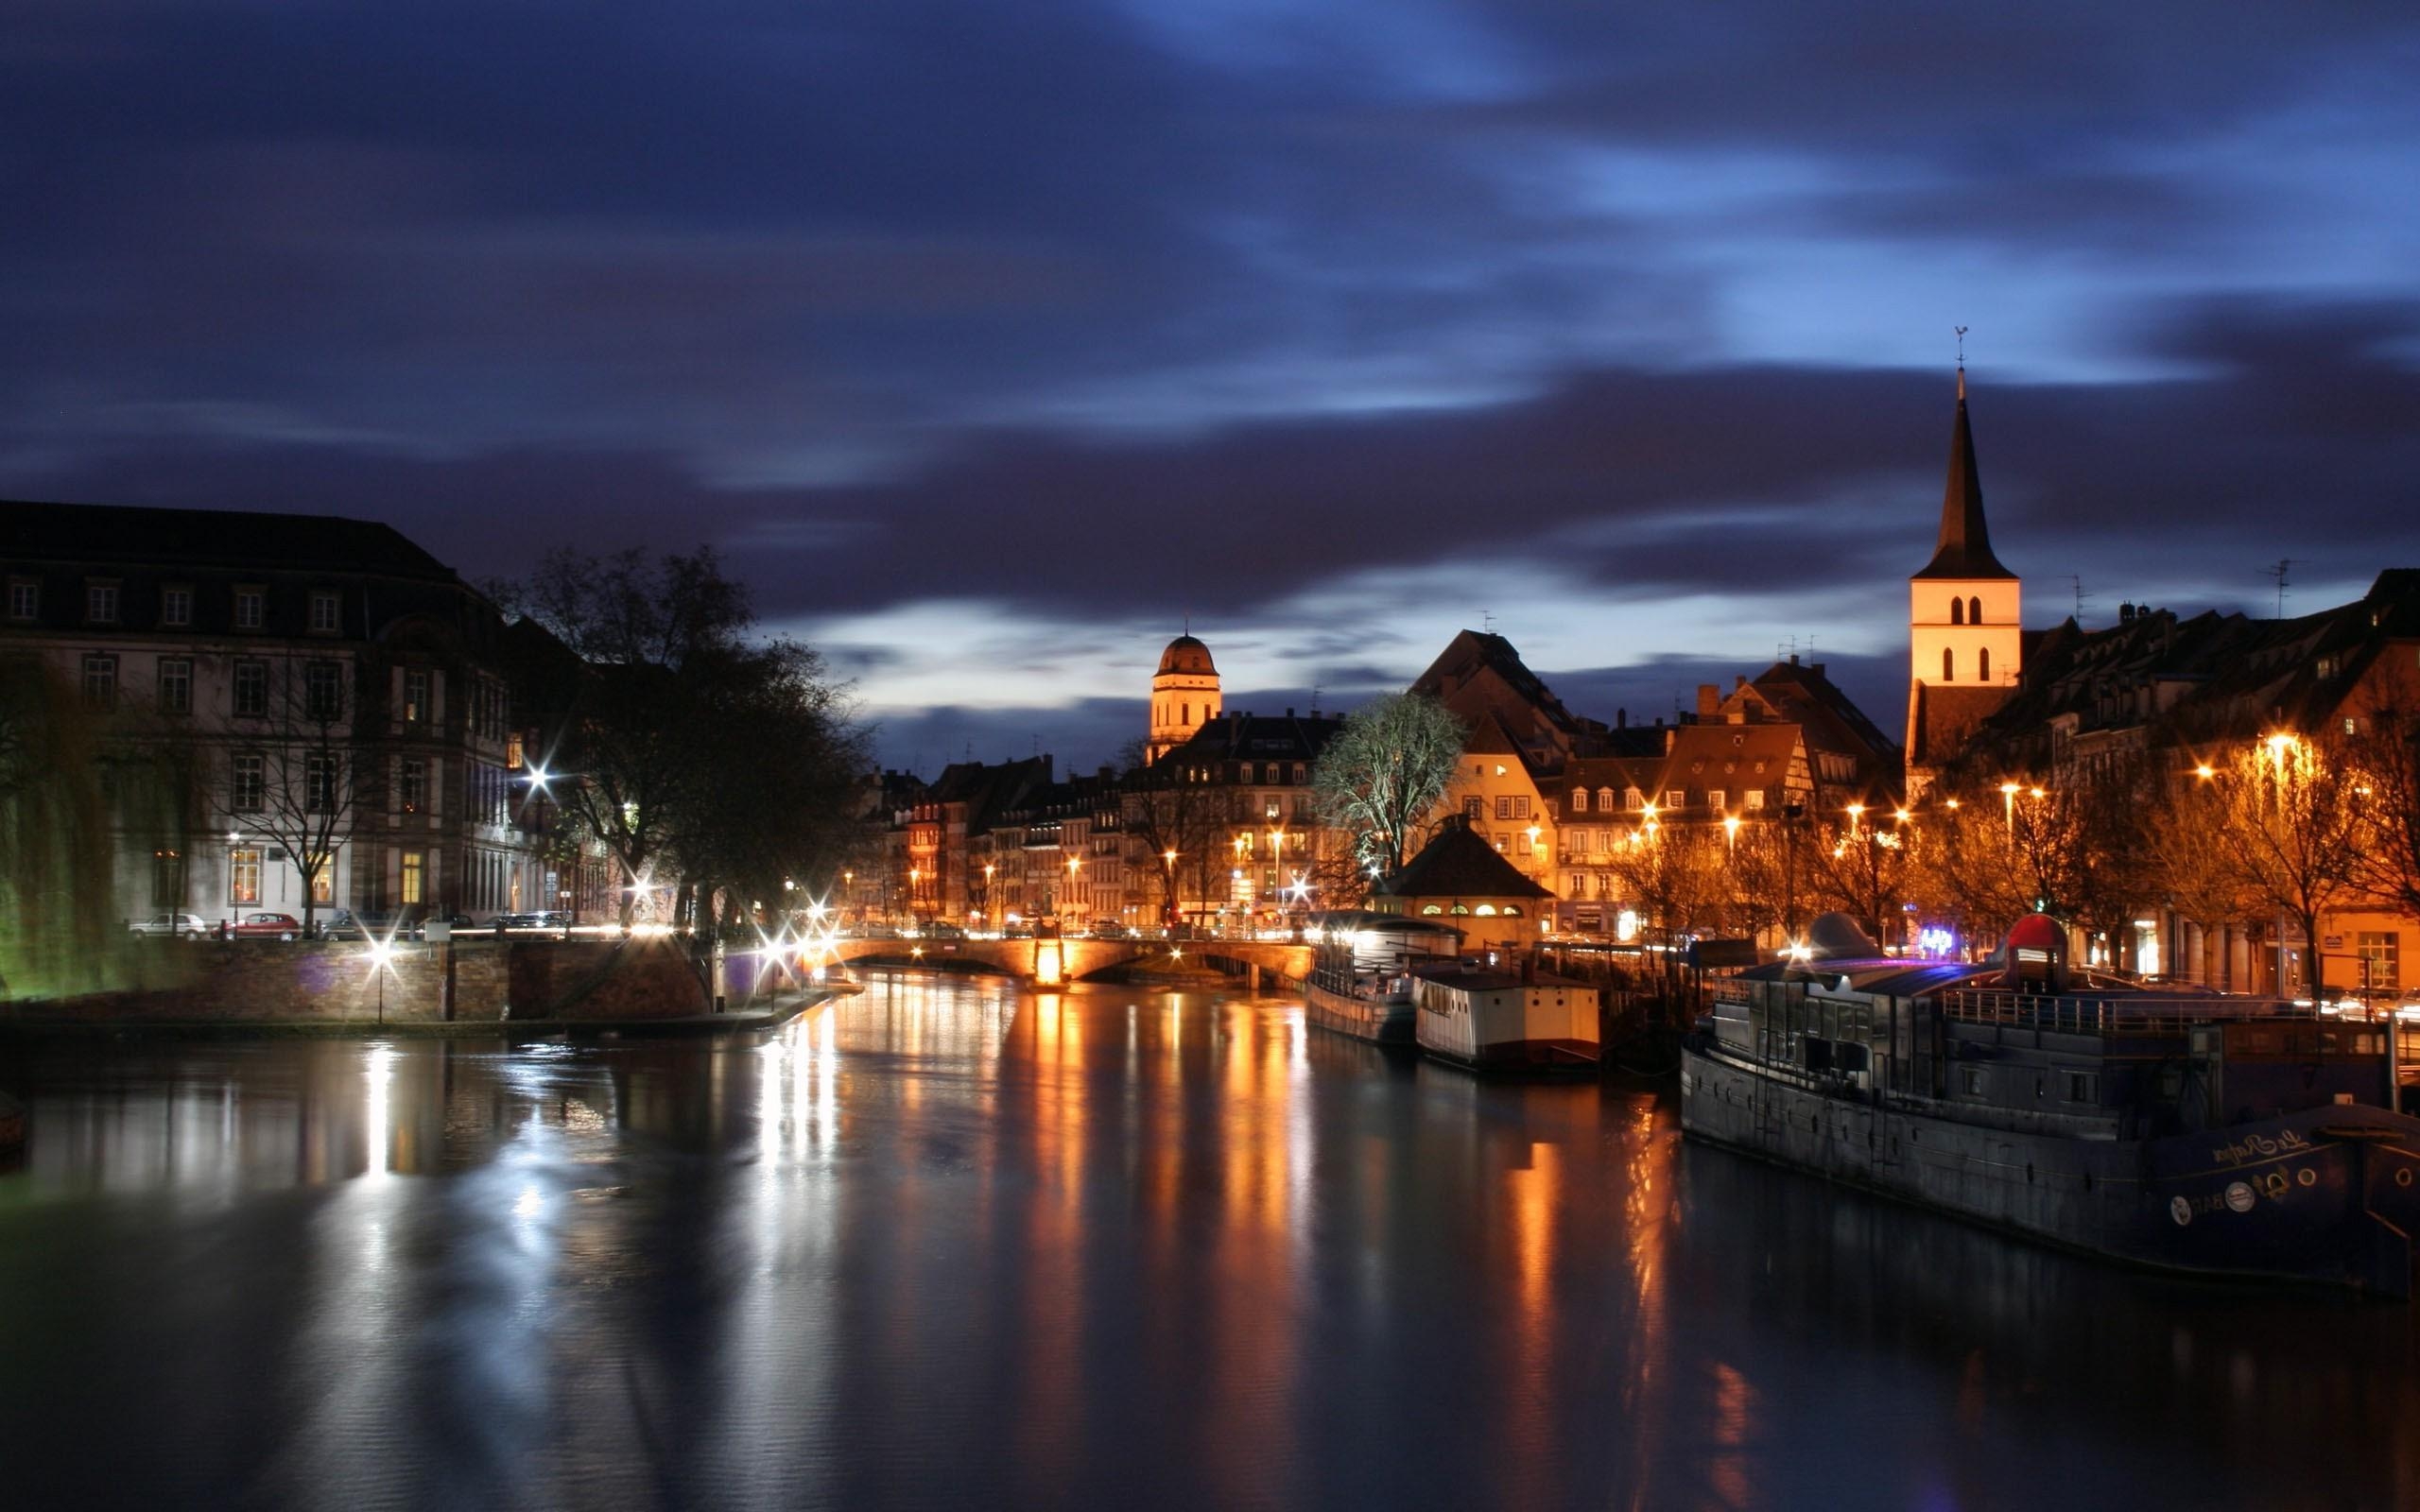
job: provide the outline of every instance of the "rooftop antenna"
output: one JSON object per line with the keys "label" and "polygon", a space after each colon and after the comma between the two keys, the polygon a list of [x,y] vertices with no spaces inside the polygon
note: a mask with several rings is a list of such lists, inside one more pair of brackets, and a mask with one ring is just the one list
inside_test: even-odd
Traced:
{"label": "rooftop antenna", "polygon": [[2292,558],[2281,558],[2273,566],[2262,569],[2264,576],[2271,576],[2276,582],[2276,619],[2283,620],[2283,601],[2290,584],[2289,575]]}
{"label": "rooftop antenna", "polygon": [[1965,398],[1965,383],[1963,351],[1963,338],[1970,328],[1964,325],[1958,325],[1953,327],[1957,342],[1957,397],[1962,403]]}
{"label": "rooftop antenna", "polygon": [[1484,633],[1494,634],[1492,611],[1482,608],[1482,625]]}
{"label": "rooftop antenna", "polygon": [[1321,699],[1321,687],[1316,683],[1311,691],[1310,705],[1310,713],[1313,718],[1318,718]]}
{"label": "rooftop antenna", "polygon": [[2080,575],[2069,575],[2072,586],[2075,605],[2075,616],[2080,629],[2083,625],[2086,606],[2091,596],[2083,587]]}

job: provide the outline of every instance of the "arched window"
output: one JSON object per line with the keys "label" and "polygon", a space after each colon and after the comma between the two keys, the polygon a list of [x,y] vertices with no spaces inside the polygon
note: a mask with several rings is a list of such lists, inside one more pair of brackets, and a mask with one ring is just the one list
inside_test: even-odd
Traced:
{"label": "arched window", "polygon": [[1975,596],[1968,599],[1968,623],[1978,625],[1983,624],[1979,596]]}
{"label": "arched window", "polygon": [[1191,721],[1189,702],[1182,705],[1184,713],[1182,722],[1189,725]]}
{"label": "arched window", "polygon": [[1979,680],[1988,682],[1991,678],[1991,667],[1988,648],[1983,648],[1979,651],[1978,675]]}
{"label": "arched window", "polygon": [[1502,917],[1522,917],[1522,909],[1516,904],[1506,904],[1501,910]]}
{"label": "arched window", "polygon": [[1588,792],[1583,786],[1573,790],[1571,796],[1571,805],[1573,813],[1585,813],[1588,808]]}
{"label": "arched window", "polygon": [[1965,623],[1964,601],[1959,598],[1953,597],[1951,608],[1951,616],[1953,625],[1962,625]]}
{"label": "arched window", "polygon": [[1945,648],[1943,654],[1943,681],[1947,682],[1954,681],[1954,652],[1948,648]]}
{"label": "arched window", "polygon": [[1479,917],[1493,917],[1497,913],[1495,905],[1481,902],[1475,910],[1476,915]]}
{"label": "arched window", "polygon": [[1421,910],[1422,916],[1439,916],[1443,912],[1441,905],[1434,903],[1424,904]]}

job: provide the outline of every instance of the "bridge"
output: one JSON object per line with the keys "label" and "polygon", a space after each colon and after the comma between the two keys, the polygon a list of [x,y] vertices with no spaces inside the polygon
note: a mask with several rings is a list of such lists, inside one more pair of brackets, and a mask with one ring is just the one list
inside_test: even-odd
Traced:
{"label": "bridge", "polygon": [[867,961],[906,966],[962,966],[1003,973],[1041,987],[1075,981],[1130,966],[1186,967],[1204,966],[1235,971],[1257,987],[1265,975],[1300,981],[1309,975],[1313,948],[1298,942],[1217,939],[971,938],[889,938],[839,937],[813,944],[804,954],[808,966],[819,960],[835,964]]}

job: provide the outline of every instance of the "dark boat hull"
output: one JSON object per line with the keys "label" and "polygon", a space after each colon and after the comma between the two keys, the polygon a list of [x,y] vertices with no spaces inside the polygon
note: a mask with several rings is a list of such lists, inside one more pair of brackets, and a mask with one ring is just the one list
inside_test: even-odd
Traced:
{"label": "dark boat hull", "polygon": [[1999,1128],[1801,1087],[1701,1047],[1682,1058],[1682,1123],[1690,1135],[1883,1194],[2059,1244],[2140,1263],[2213,1275],[2273,1276],[2350,1285],[2385,1296],[2408,1297],[2412,1289],[2413,1234],[2420,1228],[2420,1121],[2365,1106],[2328,1106],[2217,1130],[2151,1139],[2092,1139]]}

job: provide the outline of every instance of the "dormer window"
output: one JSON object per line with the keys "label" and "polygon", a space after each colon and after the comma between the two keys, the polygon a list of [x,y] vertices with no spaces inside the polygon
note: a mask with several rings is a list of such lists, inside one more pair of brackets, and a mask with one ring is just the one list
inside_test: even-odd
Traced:
{"label": "dormer window", "polygon": [[309,630],[316,634],[333,634],[338,630],[340,622],[339,596],[333,591],[313,591],[309,598]]}
{"label": "dormer window", "polygon": [[37,579],[18,578],[9,580],[8,591],[8,616],[12,621],[31,621],[38,616],[40,605],[40,587]]}
{"label": "dormer window", "polygon": [[1573,813],[1585,813],[1588,808],[1588,794],[1586,788],[1574,788],[1571,795],[1571,808]]}
{"label": "dormer window", "polygon": [[188,586],[178,585],[163,588],[161,595],[160,622],[164,627],[189,627],[192,624],[193,603],[193,590]]}
{"label": "dormer window", "polygon": [[96,625],[115,625],[119,616],[119,584],[114,581],[87,583],[86,623]]}
{"label": "dormer window", "polygon": [[265,627],[266,589],[258,586],[236,587],[233,597],[233,626],[238,630],[259,630]]}

